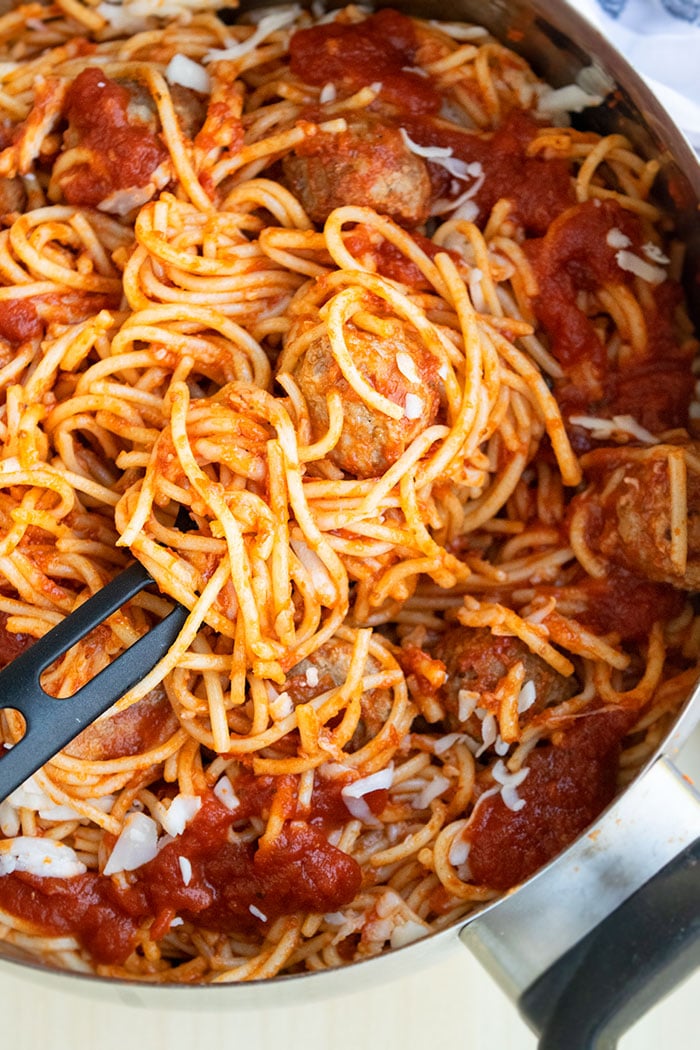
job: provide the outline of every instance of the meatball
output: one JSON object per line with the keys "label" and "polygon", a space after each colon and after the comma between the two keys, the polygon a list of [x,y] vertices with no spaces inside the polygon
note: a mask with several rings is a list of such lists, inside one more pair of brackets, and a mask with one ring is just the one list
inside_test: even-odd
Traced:
{"label": "meatball", "polygon": [[528,717],[548,707],[562,702],[572,696],[576,689],[576,682],[558,673],[516,637],[495,635],[487,628],[475,628],[456,626],[442,635],[435,647],[433,656],[445,664],[447,677],[443,690],[442,698],[451,728],[475,730],[479,728],[477,720],[470,717],[465,724],[459,717],[459,694],[462,689],[482,694],[494,692],[505,675],[516,662],[523,662],[526,681],[533,681],[536,697],[535,702],[528,710]]}
{"label": "meatball", "polygon": [[294,375],[306,399],[314,438],[319,439],[328,429],[329,418],[326,397],[333,389],[342,396],[344,419],[341,436],[327,457],[341,470],[357,478],[368,478],[382,475],[391,467],[415,438],[436,420],[440,409],[440,384],[437,360],[411,330],[403,327],[382,338],[349,325],[344,329],[347,345],[356,366],[366,380],[381,394],[404,408],[403,418],[395,420],[367,405],[344,378],[333,356],[329,339],[324,335],[311,344],[294,369]]}
{"label": "meatball", "polygon": [[[700,476],[695,465],[700,457],[700,445],[696,443],[686,447],[691,456],[683,456],[681,446],[657,445],[646,449],[604,448],[592,451],[581,462],[592,484],[574,503],[575,512],[583,515],[587,540],[595,550],[637,576],[688,590],[700,588]],[[678,508],[674,523],[672,501],[672,478],[674,474],[686,485],[687,504]],[[687,551],[673,534],[687,520]]]}
{"label": "meatball", "polygon": [[405,226],[412,227],[424,223],[430,214],[431,185],[426,162],[408,149],[398,129],[384,124],[375,117],[363,113],[348,118],[346,131],[336,135],[319,134],[308,138],[283,160],[284,177],[290,189],[299,199],[312,221],[322,225],[332,210],[343,205],[367,206]]}
{"label": "meatball", "polygon": [[[305,703],[317,696],[343,684],[347,678],[352,655],[352,645],[340,639],[332,639],[289,671],[284,689],[294,704]],[[391,693],[385,689],[374,689],[363,694],[361,702],[361,720],[352,742],[353,749],[357,749],[378,733],[390,715],[392,704]],[[372,657],[367,660],[365,673],[377,673],[380,667]]]}
{"label": "meatball", "polygon": [[164,743],[177,731],[179,723],[163,690],[159,688],[149,693],[142,699],[125,710],[99,720],[89,726],[65,747],[66,753],[74,757],[95,761],[105,761],[138,754],[152,749]]}
{"label": "meatball", "polygon": [[0,177],[0,218],[9,215],[23,211],[27,200],[26,194],[22,180],[17,177],[12,178],[6,177]]}
{"label": "meatball", "polygon": [[[69,124],[63,136],[63,151],[56,162],[49,193],[53,200],[63,198],[71,204],[92,206],[111,213],[122,215],[145,203],[169,181],[168,152],[160,136],[160,125],[155,103],[146,86],[135,80],[108,77],[100,68],[92,67],[82,71],[68,88],[63,111]],[[172,97],[183,132],[191,138],[201,126],[205,114],[203,105],[196,94],[188,89],[174,86]]]}

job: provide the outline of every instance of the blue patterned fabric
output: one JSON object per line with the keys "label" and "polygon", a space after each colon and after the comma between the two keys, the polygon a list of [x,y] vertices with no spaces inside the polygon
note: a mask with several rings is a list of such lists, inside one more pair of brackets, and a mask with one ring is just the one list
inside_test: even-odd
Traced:
{"label": "blue patterned fabric", "polygon": [[644,78],[696,150],[700,153],[700,0],[571,0],[572,4],[601,30]]}

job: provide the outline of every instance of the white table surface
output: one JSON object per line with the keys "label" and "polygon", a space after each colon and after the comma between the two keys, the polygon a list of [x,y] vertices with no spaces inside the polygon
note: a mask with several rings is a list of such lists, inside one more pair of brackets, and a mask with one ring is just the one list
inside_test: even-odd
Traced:
{"label": "white table surface", "polygon": [[[0,1048],[10,1050],[206,1050],[362,1050],[369,1046],[390,1050],[535,1050],[536,1040],[505,996],[469,953],[457,945],[445,960],[406,979],[321,1002],[261,1011],[218,1011],[205,1014],[101,1003],[67,991],[42,988],[21,970],[0,969]],[[621,1040],[621,1050],[698,1050],[700,1043],[698,1024],[700,997],[700,973],[694,975],[637,1023]],[[679,765],[700,780],[700,731],[683,752]]]}

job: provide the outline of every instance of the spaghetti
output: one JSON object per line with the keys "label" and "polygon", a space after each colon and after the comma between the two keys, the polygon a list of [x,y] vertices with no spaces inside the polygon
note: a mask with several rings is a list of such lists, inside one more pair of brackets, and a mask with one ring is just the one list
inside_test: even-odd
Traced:
{"label": "spaghetti", "polygon": [[[683,247],[650,195],[658,165],[637,155],[625,138],[574,130],[528,64],[478,26],[442,25],[356,7],[317,17],[286,6],[229,27],[203,2],[154,5],[65,0],[22,5],[0,19],[0,355],[0,628],[5,663],[61,620],[135,556],[157,581],[45,672],[45,689],[68,697],[179,601],[189,616],[171,651],[117,705],[0,805],[0,939],[56,967],[153,982],[229,982],[337,966],[404,944],[449,924],[527,877],[585,828],[656,748],[698,673],[700,626],[688,596],[697,581],[700,460],[694,435],[693,360],[697,348],[678,287]],[[0,735],[6,749],[22,737],[21,716],[0,712]],[[178,529],[178,508],[186,507],[195,527]]]}

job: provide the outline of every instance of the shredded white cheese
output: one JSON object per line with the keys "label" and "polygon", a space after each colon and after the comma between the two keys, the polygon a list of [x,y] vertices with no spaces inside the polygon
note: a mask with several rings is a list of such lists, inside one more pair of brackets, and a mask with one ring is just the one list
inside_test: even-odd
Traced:
{"label": "shredded white cheese", "polygon": [[433,750],[436,755],[440,755],[447,751],[456,743],[464,740],[465,735],[460,733],[454,732],[456,733],[447,734],[436,740],[433,746]]}
{"label": "shredded white cheese", "polygon": [[477,752],[477,758],[495,743],[497,735],[497,722],[495,717],[492,713],[488,713],[483,716],[482,725],[482,744]]}
{"label": "shredded white cheese", "polygon": [[233,811],[240,805],[240,801],[235,792],[232,782],[228,776],[223,774],[212,789],[215,796],[228,810]]}
{"label": "shredded white cheese", "polygon": [[457,698],[458,700],[458,720],[463,723],[467,721],[474,712],[480,699],[480,694],[474,691],[462,688],[458,692]]}
{"label": "shredded white cheese", "polygon": [[185,855],[178,855],[178,862],[183,882],[185,886],[189,886],[192,876],[192,866],[190,861]]}
{"label": "shredded white cheese", "polygon": [[399,351],[396,355],[396,360],[397,368],[408,381],[416,384],[420,384],[420,377],[415,362],[410,354],[404,351]]}
{"label": "shredded white cheese", "polygon": [[524,767],[515,773],[510,773],[503,762],[499,760],[495,764],[492,770],[492,774],[497,783],[501,785],[500,794],[504,803],[510,810],[517,812],[525,806],[526,801],[518,796],[517,789],[524,781],[530,772],[529,767]]}
{"label": "shredded white cheese", "polygon": [[124,826],[105,865],[103,874],[110,875],[123,871],[134,870],[153,859],[157,855],[158,841],[158,828],[155,821],[145,813],[135,812],[127,815]]}
{"label": "shredded white cheese", "polygon": [[561,113],[580,113],[586,108],[600,105],[603,100],[602,96],[588,93],[575,83],[554,89],[543,84],[539,97],[537,111],[540,115],[553,115]]}
{"label": "shredded white cheese", "polygon": [[399,948],[416,941],[430,932],[430,928],[412,919],[408,919],[402,923],[393,927],[390,936],[390,944],[393,949]]}
{"label": "shredded white cheese", "polygon": [[208,73],[201,64],[178,52],[172,58],[165,70],[165,76],[170,84],[178,84],[202,94],[209,94],[211,90],[211,79]]}
{"label": "shredded white cheese", "polygon": [[194,817],[201,807],[202,801],[199,796],[190,796],[179,794],[172,801],[162,821],[164,830],[170,835],[174,837],[181,835],[187,825]]}
{"label": "shredded white cheese", "polygon": [[280,721],[293,712],[294,706],[293,702],[289,694],[285,691],[280,694],[270,701],[269,705],[269,710],[272,716],[275,721]]}
{"label": "shredded white cheese", "polygon": [[523,685],[519,693],[518,698],[517,707],[518,713],[522,713],[528,710],[536,702],[536,688],[533,680],[528,680]]}
{"label": "shredded white cheese", "polygon": [[606,243],[611,247],[617,249],[621,249],[631,246],[631,241],[618,227],[613,227],[608,232],[606,236]]}
{"label": "shredded white cheese", "polygon": [[661,268],[650,263],[626,249],[622,249],[616,253],[615,257],[619,267],[624,270],[632,273],[648,283],[655,284],[662,283],[666,278],[666,272]]}
{"label": "shredded white cheese", "polygon": [[430,779],[412,801],[413,808],[419,810],[425,810],[429,808],[431,803],[442,794],[450,787],[450,783],[449,779],[441,774],[437,774]]}
{"label": "shredded white cheese", "polygon": [[651,242],[647,242],[643,246],[642,250],[646,257],[653,262],[662,266],[667,264],[671,261],[668,256],[664,254],[660,247]]}
{"label": "shredded white cheese", "polygon": [[308,686],[314,688],[318,686],[319,682],[319,672],[317,668],[312,665],[305,670],[305,679]]}
{"label": "shredded white cheese", "polygon": [[258,47],[265,39],[273,33],[290,25],[295,22],[300,12],[299,5],[293,5],[282,10],[268,14],[261,18],[252,34],[243,41],[232,42],[224,49],[212,49],[204,57],[203,61],[207,63],[220,60],[230,61],[239,59]]}
{"label": "shredded white cheese", "polygon": [[321,104],[325,104],[335,102],[337,95],[336,88],[333,83],[327,83],[322,88],[319,95],[319,100]]}
{"label": "shredded white cheese", "polygon": [[629,435],[644,443],[651,444],[658,444],[658,439],[641,425],[630,415],[613,416],[612,419],[582,415],[574,415],[569,418],[569,422],[592,431],[593,437],[602,440],[614,438],[618,434]]}
{"label": "shredded white cheese", "polygon": [[260,910],[254,904],[249,905],[249,910],[252,915],[259,919],[263,922],[267,922],[267,915]]}
{"label": "shredded white cheese", "polygon": [[376,820],[364,798],[365,795],[374,791],[391,788],[393,780],[393,762],[387,767],[344,786],[341,790],[341,796],[351,815],[357,819],[376,824]]}
{"label": "shredded white cheese", "polygon": [[448,855],[449,862],[455,867],[459,867],[467,861],[471,847],[471,843],[459,835],[456,835],[452,841]]}
{"label": "shredded white cheese", "polygon": [[82,874],[88,869],[78,858],[73,849],[62,843],[51,839],[25,836],[0,840],[0,877],[15,872],[25,872],[39,877],[68,878]]}
{"label": "shredded white cheese", "polygon": [[417,395],[409,392],[406,396],[404,411],[405,417],[410,420],[420,419],[425,407],[423,399]]}

